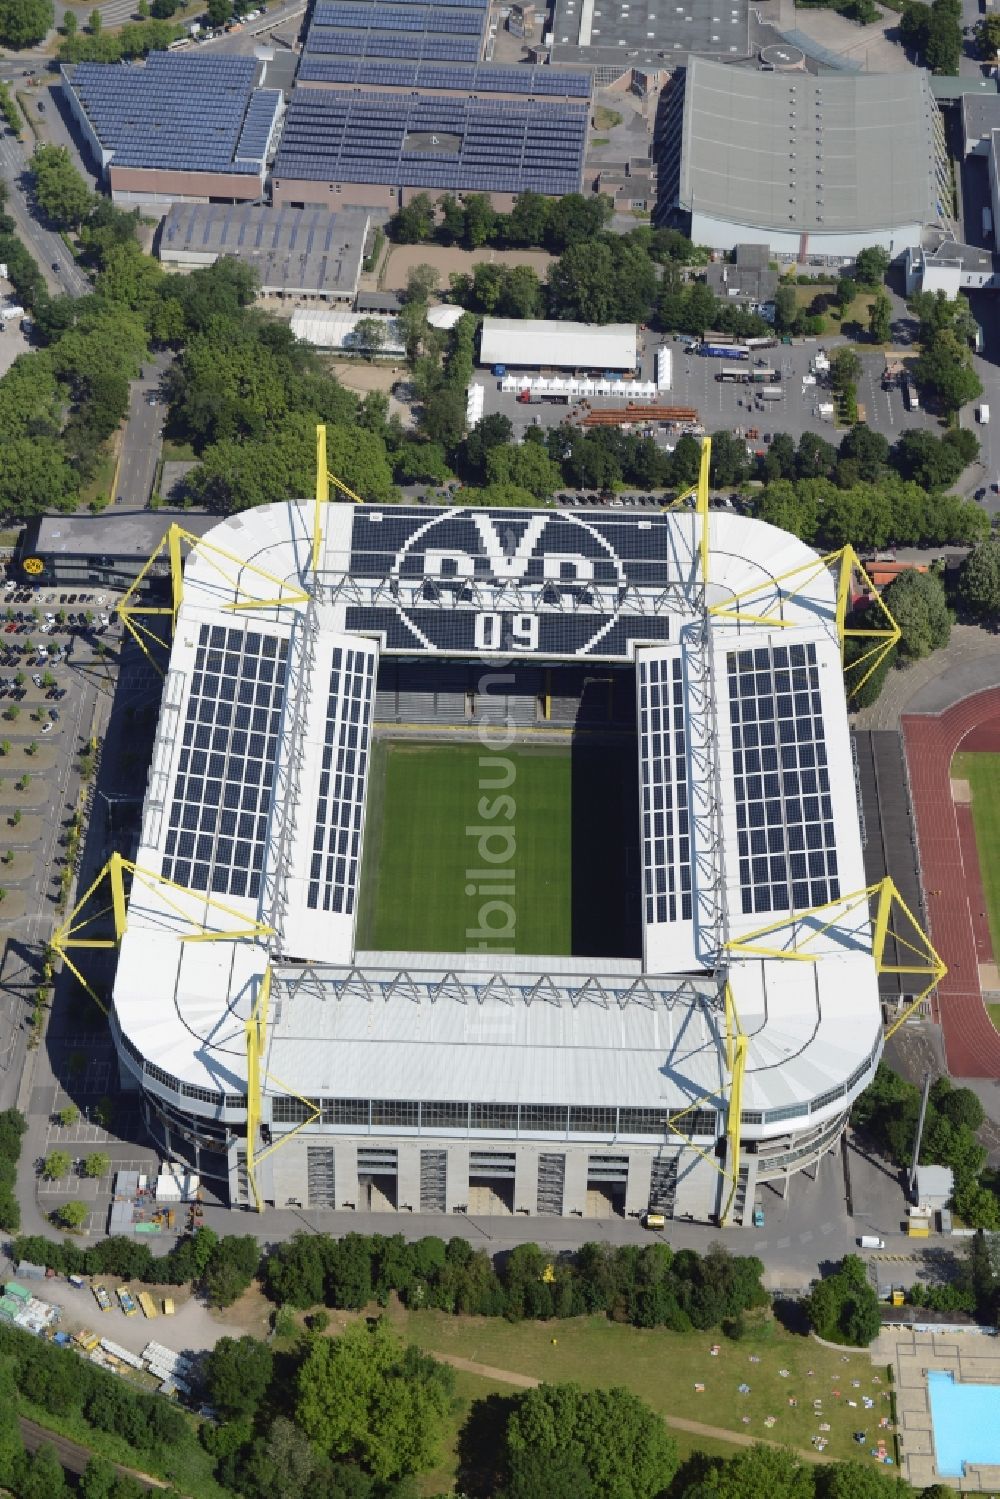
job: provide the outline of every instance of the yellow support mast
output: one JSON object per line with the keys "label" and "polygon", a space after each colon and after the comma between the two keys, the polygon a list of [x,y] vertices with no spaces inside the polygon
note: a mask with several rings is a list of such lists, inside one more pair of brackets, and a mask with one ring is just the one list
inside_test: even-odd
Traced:
{"label": "yellow support mast", "polygon": [[707,585],[709,578],[709,505],[711,449],[711,438],[706,434],[702,439],[699,468],[699,478],[696,485],[684,491],[663,508],[668,511],[678,508],[694,495],[696,502],[693,514],[700,519],[699,564],[702,583]]}
{"label": "yellow support mast", "polygon": [[353,503],[364,504],[364,500],[328,469],[327,454],[327,432],[325,424],[318,424],[316,430],[316,475],[311,554],[311,569],[314,575],[318,572],[322,545],[322,524],[323,510],[329,502],[331,484]]}
{"label": "yellow support mast", "polygon": [[[297,606],[308,602],[309,594],[260,566],[173,523],[152,553],[116,607],[116,611],[131,636],[162,674],[162,670],[143,639],[143,634],[154,644],[162,646],[168,643],[141,622],[146,617],[168,618],[170,636],[174,633],[184,594],[183,571],[185,556],[182,548],[187,547],[187,555],[196,550],[219,575],[223,585],[233,598],[221,606],[229,612]],[[137,603],[140,590],[156,562],[165,552],[168,558],[171,594],[170,606]],[[257,593],[248,588],[248,580],[260,579],[270,586]]]}
{"label": "yellow support mast", "polygon": [[[178,932],[178,940],[187,943],[226,941],[262,940],[274,934],[272,928],[260,922],[248,922],[244,914],[216,898],[195,892],[150,870],[145,869],[115,852],[50,939],[50,948],[70,969],[86,991],[104,1011],[106,1006],[69,954],[73,951],[118,949],[127,928],[129,902],[137,884],[158,895],[171,914],[191,930]],[[196,908],[208,908],[232,919],[235,924],[224,928],[209,927],[176,897],[183,897]],[[89,910],[96,893],[106,880],[111,902]],[[113,935],[93,935],[94,924],[111,914]],[[131,881],[126,891],[126,877]]]}

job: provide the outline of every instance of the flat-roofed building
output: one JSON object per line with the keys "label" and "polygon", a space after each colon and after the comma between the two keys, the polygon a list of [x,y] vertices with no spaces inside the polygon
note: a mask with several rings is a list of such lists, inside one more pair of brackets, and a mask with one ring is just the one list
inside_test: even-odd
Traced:
{"label": "flat-roofed building", "polygon": [[483,319],[480,360],[483,365],[500,365],[522,368],[556,367],[567,369],[634,370],[637,363],[637,333],[635,324],[599,325],[557,320],[535,319],[507,319],[487,317]]}
{"label": "flat-roofed building", "polygon": [[867,246],[882,245],[894,255],[919,242],[925,224],[948,225],[951,190],[943,123],[925,73],[815,75],[737,69],[697,57],[686,69],[681,124],[675,206],[690,216],[690,233],[695,242],[728,251],[740,243],[767,243],[777,254],[851,256]]}
{"label": "flat-roofed building", "polygon": [[260,205],[174,204],[166,216],[159,237],[159,257],[164,264],[181,270],[209,265],[222,256],[232,256],[256,270],[261,294],[297,300],[314,299],[330,302],[351,302],[357,293],[371,218],[365,209],[348,208],[336,213],[318,207],[298,210]]}
{"label": "flat-roofed building", "polygon": [[151,53],[143,64],[121,65],[82,63],[61,69],[62,93],[115,204],[164,211],[175,201],[254,201],[262,198],[269,157],[276,139],[284,105],[281,89],[256,87],[260,65],[253,57]]}

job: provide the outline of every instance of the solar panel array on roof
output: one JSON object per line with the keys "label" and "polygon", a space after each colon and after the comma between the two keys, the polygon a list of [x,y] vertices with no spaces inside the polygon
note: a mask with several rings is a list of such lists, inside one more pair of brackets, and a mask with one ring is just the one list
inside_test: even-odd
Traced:
{"label": "solar panel array on roof", "polygon": [[373,0],[329,0],[316,6],[305,44],[304,54],[353,58],[377,57],[475,63],[479,60],[487,12],[482,5],[432,0],[379,3]]}
{"label": "solar panel array on roof", "polygon": [[564,72],[545,67],[507,67],[489,64],[477,66],[441,66],[430,63],[395,62],[324,57],[307,53],[302,60],[296,77],[302,82],[353,84],[362,87],[408,88],[421,93],[436,90],[459,91],[468,95],[495,93],[534,96],[590,99],[591,79],[589,74]]}
{"label": "solar panel array on roof", "polygon": [[682,661],[679,656],[670,661],[641,661],[639,668],[640,741],[645,919],[648,924],[688,921],[692,918],[691,863],[687,776],[686,718]]}
{"label": "solar panel array on roof", "polygon": [[236,150],[236,159],[252,161],[256,164],[265,159],[282,102],[281,90],[259,89],[252,94]]}
{"label": "solar panel array on roof", "polygon": [[307,899],[308,908],[353,914],[360,862],[360,851],[377,655],[369,649],[345,650],[338,647],[333,651],[324,740]]}
{"label": "solar panel array on roof", "polygon": [[[101,144],[112,154],[114,166],[257,174],[262,170],[267,138],[255,156],[251,151],[261,141],[265,117],[272,123],[281,97],[273,90],[263,90],[264,101],[257,104],[253,84],[258,63],[252,58],[219,55],[185,56],[151,52],[144,65],[77,64],[70,82]],[[245,144],[242,139],[245,125],[249,131]]]}
{"label": "solar panel array on roof", "polygon": [[274,170],[275,178],[374,183],[403,187],[519,193],[530,189],[553,197],[580,190],[588,122],[587,106],[427,96],[327,93],[314,89],[294,90]]}
{"label": "solar panel array on roof", "polygon": [[174,788],[162,870],[164,877],[196,890],[256,898],[259,894],[271,806],[271,795],[286,689],[287,641],[253,628],[201,625]]}
{"label": "solar panel array on roof", "polygon": [[836,899],[840,892],[833,813],[816,649],[814,644],[762,647],[727,653],[727,665],[738,835],[739,869],[742,909],[745,914],[806,909]]}

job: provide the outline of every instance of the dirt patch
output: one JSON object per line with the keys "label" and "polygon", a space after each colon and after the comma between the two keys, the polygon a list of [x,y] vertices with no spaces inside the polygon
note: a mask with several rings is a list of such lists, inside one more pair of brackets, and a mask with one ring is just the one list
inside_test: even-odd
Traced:
{"label": "dirt patch", "polygon": [[959,804],[971,804],[972,798],[970,780],[959,778],[951,778],[950,783],[952,800]]}
{"label": "dirt patch", "polygon": [[10,816],[12,808],[0,810],[0,831],[2,831],[4,841],[8,846],[29,847],[37,843],[41,835],[43,826],[42,819],[35,815],[22,816],[20,823],[16,827],[11,824]]}
{"label": "dirt patch", "polygon": [[488,247],[470,251],[459,248],[430,245],[393,245],[389,253],[380,279],[383,289],[399,291],[405,288],[409,271],[421,264],[428,264],[440,273],[442,289],[447,289],[449,275],[453,273],[470,274],[476,264],[486,263],[510,266],[525,265],[532,267],[542,278],[555,257],[542,250],[499,250]]}
{"label": "dirt patch", "polygon": [[405,367],[401,362],[395,365],[383,364],[368,364],[352,360],[329,360],[328,364],[331,372],[345,388],[364,394],[374,391],[390,393],[394,385],[406,375]]}
{"label": "dirt patch", "polygon": [[34,863],[34,856],[27,850],[14,851],[14,858],[9,862],[0,861],[0,885],[10,885],[18,882],[25,878],[31,873]]}
{"label": "dirt patch", "polygon": [[19,919],[25,914],[26,902],[25,894],[20,891],[9,891],[0,908],[0,928],[7,926]]}

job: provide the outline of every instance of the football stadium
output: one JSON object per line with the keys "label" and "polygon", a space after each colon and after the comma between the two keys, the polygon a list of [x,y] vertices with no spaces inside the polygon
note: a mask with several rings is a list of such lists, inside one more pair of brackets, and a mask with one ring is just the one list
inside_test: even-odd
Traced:
{"label": "football stadium", "polygon": [[[888,879],[867,887],[844,687],[844,648],[864,675],[899,636],[874,603],[866,638],[852,639],[849,608],[860,566],[850,550],[825,558],[772,525],[708,507],[708,441],[698,493],[668,510],[447,508],[332,502],[320,428],[316,498],[271,505],[221,520],[201,538],[172,527],[148,576],[169,565],[171,598],[158,604],[139,578],[120,611],[139,644],[164,636],[162,696],[135,858],[115,855],[56,936],[54,947],[87,987],[83,948],[104,945],[117,957],[109,1008],[123,1086],[138,1093],[147,1127],[165,1154],[189,1162],[229,1205],[430,1213],[666,1216],[744,1225],[765,1182],[779,1186],[837,1146],[852,1102],[871,1080],[887,1034],[933,986],[943,969]],[[877,978],[891,961],[915,979],[903,1005],[884,1015]]]}

